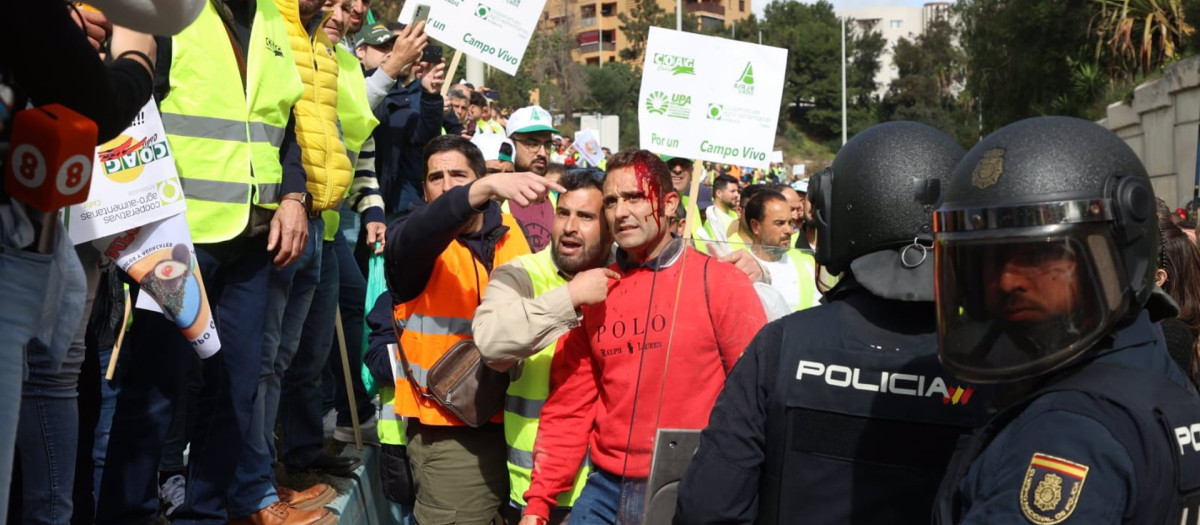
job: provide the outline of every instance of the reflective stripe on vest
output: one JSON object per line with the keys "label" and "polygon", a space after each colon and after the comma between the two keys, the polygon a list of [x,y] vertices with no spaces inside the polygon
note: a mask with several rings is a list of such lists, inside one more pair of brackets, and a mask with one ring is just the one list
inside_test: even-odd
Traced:
{"label": "reflective stripe on vest", "polygon": [[[510,499],[520,505],[526,505],[523,495],[529,489],[533,464],[533,449],[539,424],[540,413],[549,393],[550,368],[557,343],[552,343],[534,355],[524,360],[520,378],[510,384],[504,410],[504,421],[510,484]],[[534,298],[565,285],[566,281],[559,273],[551,257],[551,246],[536,254],[526,255],[516,258],[530,277]],[[560,493],[557,499],[559,506],[571,507],[579,496],[586,481],[587,469],[582,467],[571,490]]]}
{"label": "reflective stripe on vest", "polygon": [[281,16],[271,1],[257,4],[246,57],[246,88],[239,82],[241,74],[224,24],[210,2],[195,21],[171,40],[170,91],[159,107],[187,200],[187,217],[193,241],[204,245],[237,237],[246,228],[252,204],[272,209],[278,204],[282,170],[279,160],[279,149],[293,104],[303,93]]}
{"label": "reflective stripe on vest", "polygon": [[381,443],[395,445],[405,445],[406,441],[403,420],[395,413],[393,404],[394,388],[387,386],[380,386],[378,390],[380,395],[381,407],[377,422],[377,435]]}
{"label": "reflective stripe on vest", "polygon": [[[439,256],[422,294],[394,309],[394,318],[405,323],[400,342],[418,383],[424,384],[424,371],[430,369],[444,353],[456,343],[471,336],[471,322],[488,282],[488,271],[462,242],[454,240]],[[396,382],[395,412],[401,416],[418,418],[423,424],[462,426],[462,422],[435,402],[424,398],[417,398],[405,374],[398,374]],[[510,215],[504,214],[501,221],[508,229],[496,244],[493,267],[497,267],[521,255],[529,254],[529,248],[518,224]],[[502,417],[499,411],[493,421],[501,423]]]}

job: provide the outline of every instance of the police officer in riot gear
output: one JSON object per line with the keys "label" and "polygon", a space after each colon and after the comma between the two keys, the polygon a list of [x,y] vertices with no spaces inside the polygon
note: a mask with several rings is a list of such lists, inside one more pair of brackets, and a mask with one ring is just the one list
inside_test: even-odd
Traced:
{"label": "police officer in riot gear", "polygon": [[882,524],[927,523],[936,491],[959,439],[985,421],[988,396],[973,386],[951,377],[938,363],[933,295],[932,214],[942,183],[964,154],[952,138],[933,128],[913,122],[891,122],[864,130],[843,146],[830,168],[814,177],[809,187],[817,229],[817,263],[844,277],[824,296],[827,304],[795,313],[763,327],[731,372],[679,489],[675,523],[733,523]]}
{"label": "police officer in riot gear", "polygon": [[1114,134],[1093,123],[1066,117],[1040,117],[1014,123],[985,138],[966,155],[947,183],[935,222],[939,348],[943,364],[962,380],[997,384],[997,405],[1003,409],[955,457],[938,496],[934,520],[941,524],[1023,523],[1150,524],[1197,523],[1200,466],[1200,434],[1190,431],[1200,419],[1200,402],[1184,373],[1172,361],[1151,318],[1172,314],[1174,306],[1153,283],[1159,246],[1154,195],[1144,167],[1131,149]]}

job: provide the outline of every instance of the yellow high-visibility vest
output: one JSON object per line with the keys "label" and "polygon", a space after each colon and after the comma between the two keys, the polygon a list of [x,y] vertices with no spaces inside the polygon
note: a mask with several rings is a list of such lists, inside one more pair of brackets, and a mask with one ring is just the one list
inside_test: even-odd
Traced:
{"label": "yellow high-visibility vest", "polygon": [[186,215],[194,242],[201,244],[230,240],[243,232],[249,220],[252,205],[274,209],[281,198],[282,169],[278,153],[293,104],[303,95],[303,86],[296,69],[282,17],[272,2],[258,2],[246,55],[246,86],[243,90],[239,66],[222,19],[210,2],[192,24],[172,38],[172,59],[169,75],[170,91],[159,107],[188,205]]}

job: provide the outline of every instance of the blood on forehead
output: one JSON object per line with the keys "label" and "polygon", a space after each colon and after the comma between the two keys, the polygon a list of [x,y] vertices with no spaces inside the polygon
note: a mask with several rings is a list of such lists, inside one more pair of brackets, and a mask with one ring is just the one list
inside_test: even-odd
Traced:
{"label": "blood on forehead", "polygon": [[651,205],[651,216],[644,219],[645,220],[653,219],[661,231],[661,208],[662,185],[659,179],[654,173],[647,161],[643,159],[637,159],[633,164],[634,171],[638,187],[638,191],[644,195]]}

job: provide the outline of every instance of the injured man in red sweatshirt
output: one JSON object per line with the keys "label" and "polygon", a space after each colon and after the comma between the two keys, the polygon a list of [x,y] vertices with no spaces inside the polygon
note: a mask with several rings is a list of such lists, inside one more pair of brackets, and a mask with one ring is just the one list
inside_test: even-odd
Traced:
{"label": "injured man in red sweatshirt", "polygon": [[727,374],[767,318],[748,276],[734,266],[702,255],[668,232],[667,224],[679,203],[679,194],[671,192],[670,173],[664,161],[646,150],[626,150],[609,159],[604,189],[604,215],[619,247],[615,269],[622,277],[612,280],[606,301],[583,309],[583,323],[561,339],[552,364],[549,396],[543,408],[535,446],[531,488],[524,494],[527,504],[521,525],[544,525],[558,493],[570,489],[578,469],[589,452],[593,470],[572,511],[572,520],[615,524],[622,478],[646,478],[649,474],[656,429],[703,429]]}

